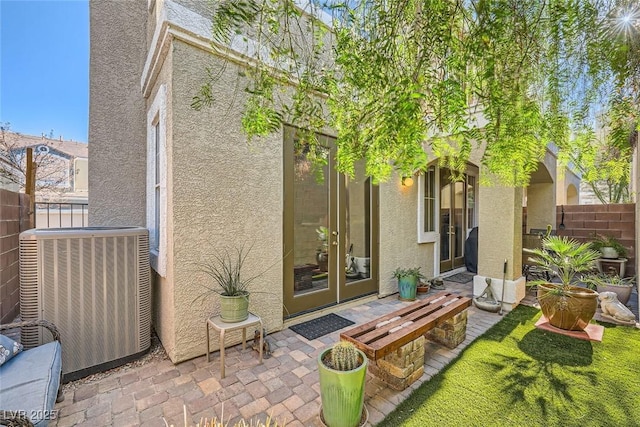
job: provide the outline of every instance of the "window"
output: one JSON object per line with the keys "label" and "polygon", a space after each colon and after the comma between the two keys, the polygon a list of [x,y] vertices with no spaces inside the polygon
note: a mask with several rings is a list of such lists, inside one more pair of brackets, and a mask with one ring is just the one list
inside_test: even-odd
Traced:
{"label": "window", "polygon": [[161,85],[147,114],[147,226],[149,230],[150,244],[150,257],[151,265],[157,273],[164,277],[166,273],[166,213],[167,209],[166,184],[167,169],[166,160],[166,87]]}
{"label": "window", "polygon": [[159,249],[160,235],[159,231],[160,217],[160,161],[160,125],[159,120],[154,126],[155,165],[154,172],[155,177],[154,180],[154,192],[155,202],[154,211],[155,219],[154,223],[157,225],[154,230],[153,247],[157,252]]}
{"label": "window", "polygon": [[418,228],[418,243],[436,242],[437,236],[437,191],[438,187],[436,166],[428,166],[427,171],[420,177],[419,181]]}

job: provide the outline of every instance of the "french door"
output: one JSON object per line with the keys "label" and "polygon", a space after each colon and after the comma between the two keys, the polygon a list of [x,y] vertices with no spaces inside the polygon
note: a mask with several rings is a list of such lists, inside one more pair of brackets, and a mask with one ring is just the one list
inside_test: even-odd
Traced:
{"label": "french door", "polygon": [[440,168],[440,174],[439,178],[440,186],[440,211],[439,215],[440,233],[440,272],[445,272],[464,265],[464,243],[466,236],[466,222],[465,218],[467,207],[466,203],[467,199],[467,180],[465,175],[465,181],[460,181],[452,182],[450,170],[445,168]]}
{"label": "french door", "polygon": [[285,318],[342,302],[360,296],[376,292],[378,288],[377,272],[378,246],[378,189],[365,174],[364,162],[357,164],[354,178],[346,177],[335,170],[334,157],[335,151],[334,140],[325,136],[318,136],[323,148],[320,153],[327,161],[321,172],[314,170],[308,148],[296,139],[296,129],[285,127],[284,144],[284,214],[283,229],[284,235],[283,262]]}

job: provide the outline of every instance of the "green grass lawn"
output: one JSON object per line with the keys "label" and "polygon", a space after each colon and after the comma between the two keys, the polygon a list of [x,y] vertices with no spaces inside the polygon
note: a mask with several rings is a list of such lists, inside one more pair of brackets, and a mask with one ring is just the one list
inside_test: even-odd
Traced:
{"label": "green grass lawn", "polygon": [[419,388],[378,425],[383,426],[569,426],[640,426],[640,329],[605,324],[603,342],[588,342],[536,329],[534,325],[540,314],[539,310],[521,305],[475,341],[442,371]]}

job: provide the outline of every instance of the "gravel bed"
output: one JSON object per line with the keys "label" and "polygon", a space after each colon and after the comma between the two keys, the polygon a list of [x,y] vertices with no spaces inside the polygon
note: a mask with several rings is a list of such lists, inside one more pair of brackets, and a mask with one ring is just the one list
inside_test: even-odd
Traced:
{"label": "gravel bed", "polygon": [[125,372],[147,364],[169,359],[156,334],[152,333],[150,350],[146,354],[135,360],[109,370],[97,373],[63,384],[62,389],[65,393],[76,389],[86,384],[90,384],[96,382],[120,372]]}

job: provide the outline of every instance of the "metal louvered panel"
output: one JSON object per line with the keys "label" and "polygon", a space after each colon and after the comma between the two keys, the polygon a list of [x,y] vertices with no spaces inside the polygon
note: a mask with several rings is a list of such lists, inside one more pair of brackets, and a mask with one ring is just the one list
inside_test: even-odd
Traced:
{"label": "metal louvered panel", "polygon": [[[147,350],[150,345],[150,285],[149,274],[148,231],[143,228],[100,228],[45,230],[30,230],[21,234],[21,242],[38,243],[36,256],[25,254],[25,268],[35,263],[37,273],[34,285],[33,275],[26,274],[21,281],[21,298],[23,286],[26,300],[21,300],[22,307],[28,309],[33,305],[33,301],[40,301],[38,311],[31,310],[31,315],[51,321],[60,329],[63,348],[63,373],[92,372],[91,368],[109,363],[115,367],[117,361]],[[23,262],[21,249],[21,269]]]}
{"label": "metal louvered panel", "polygon": [[[24,321],[41,319],[41,302],[38,284],[38,242],[35,240],[20,240],[19,245],[20,294],[20,303],[21,317]],[[21,332],[21,342],[27,349],[37,346],[42,340],[41,333],[41,329],[36,327],[32,328],[24,328]]]}

